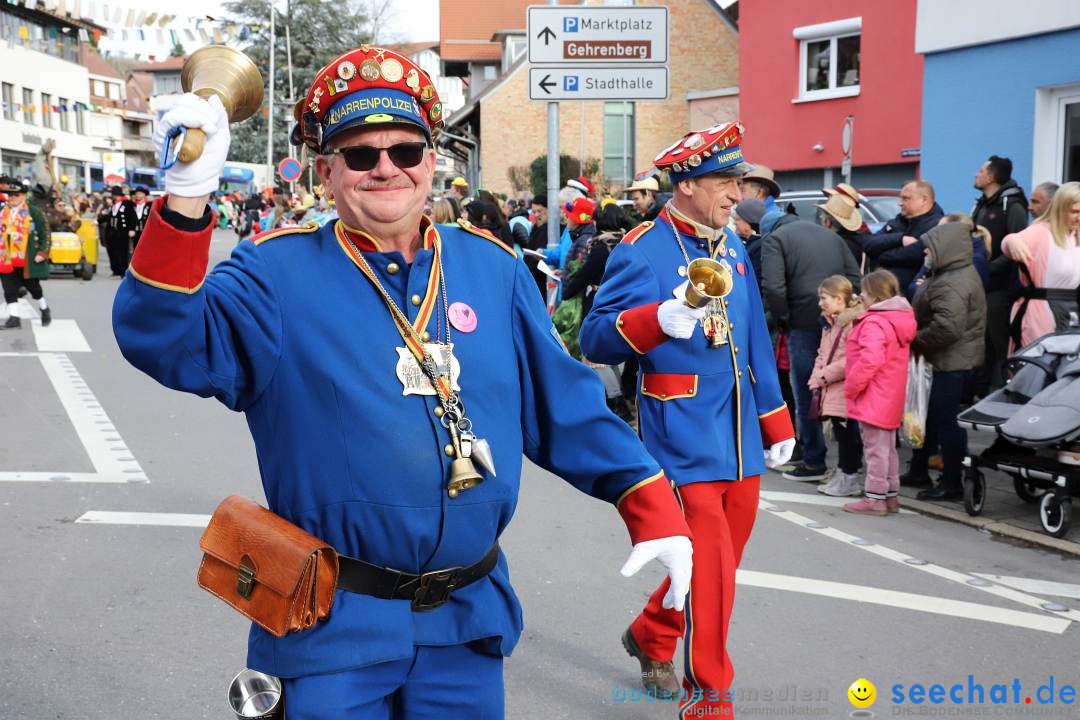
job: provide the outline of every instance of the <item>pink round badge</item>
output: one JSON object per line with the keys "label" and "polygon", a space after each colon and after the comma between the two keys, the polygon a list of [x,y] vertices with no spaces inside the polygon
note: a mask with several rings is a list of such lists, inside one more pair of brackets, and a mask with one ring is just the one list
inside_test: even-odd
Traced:
{"label": "pink round badge", "polygon": [[449,320],[452,326],[461,332],[470,333],[476,329],[478,322],[477,316],[475,312],[468,304],[461,302],[455,302],[450,305],[448,310]]}

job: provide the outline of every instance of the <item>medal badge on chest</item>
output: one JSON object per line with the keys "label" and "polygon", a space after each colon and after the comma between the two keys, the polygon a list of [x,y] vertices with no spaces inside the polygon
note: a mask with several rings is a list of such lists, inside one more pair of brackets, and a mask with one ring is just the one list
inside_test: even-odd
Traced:
{"label": "medal badge on chest", "polygon": [[[396,370],[397,378],[403,385],[402,396],[415,395],[436,396],[437,392],[427,375],[409,349],[402,347],[397,347],[398,360]],[[459,382],[461,370],[460,363],[453,354],[453,344],[446,345],[435,343],[426,343],[423,348],[434,360],[437,373],[448,380],[455,393],[461,390]]]}

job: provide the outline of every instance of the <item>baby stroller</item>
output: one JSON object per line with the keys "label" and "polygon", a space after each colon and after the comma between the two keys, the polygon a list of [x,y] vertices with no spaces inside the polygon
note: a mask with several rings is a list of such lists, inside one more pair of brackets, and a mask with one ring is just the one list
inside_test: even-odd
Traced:
{"label": "baby stroller", "polygon": [[1072,497],[1080,492],[1080,337],[1080,326],[1049,334],[1023,348],[1008,359],[1007,369],[1011,376],[1007,384],[960,414],[957,419],[960,425],[975,431],[997,433],[994,443],[984,452],[966,458],[964,505],[969,515],[978,515],[984,508],[986,487],[983,469],[997,470],[1012,476],[1016,493],[1023,501],[1040,504],[1040,523],[1045,532],[1055,537],[1063,537],[1069,530]]}

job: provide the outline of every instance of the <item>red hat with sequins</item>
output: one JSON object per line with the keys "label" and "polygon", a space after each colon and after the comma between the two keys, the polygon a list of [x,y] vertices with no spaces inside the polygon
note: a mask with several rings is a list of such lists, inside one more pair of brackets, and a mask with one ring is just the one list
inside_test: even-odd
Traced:
{"label": "red hat with sequins", "polygon": [[721,125],[715,125],[704,130],[688,133],[656,156],[654,163],[659,170],[667,172],[672,183],[677,183],[690,178],[712,173],[741,176],[753,168],[744,161],[741,146],[742,127],[737,121]]}
{"label": "red hat with sequins", "polygon": [[328,140],[343,130],[361,125],[406,124],[421,128],[430,144],[434,133],[444,124],[442,105],[429,75],[407,57],[383,48],[364,45],[337,57],[320,70],[307,94],[294,106],[294,117],[297,122],[290,138],[295,145],[303,144],[315,152],[322,152]]}

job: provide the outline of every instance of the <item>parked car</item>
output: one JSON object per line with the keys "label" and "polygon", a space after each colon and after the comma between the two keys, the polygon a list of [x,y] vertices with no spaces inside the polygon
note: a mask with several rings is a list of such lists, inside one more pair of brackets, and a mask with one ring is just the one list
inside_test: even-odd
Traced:
{"label": "parked car", "polygon": [[[900,212],[899,203],[900,189],[859,189],[859,208],[864,220],[871,232],[875,232]],[[777,202],[778,206],[787,213],[791,208],[801,218],[816,222],[818,210],[815,205],[825,202],[826,198],[820,190],[783,192]]]}

